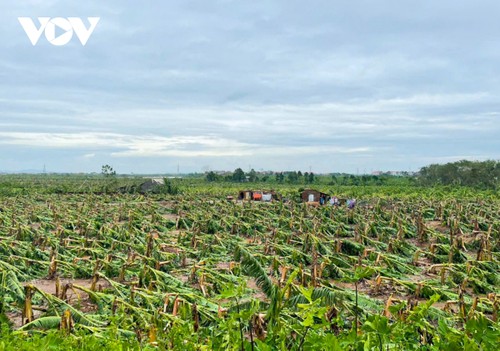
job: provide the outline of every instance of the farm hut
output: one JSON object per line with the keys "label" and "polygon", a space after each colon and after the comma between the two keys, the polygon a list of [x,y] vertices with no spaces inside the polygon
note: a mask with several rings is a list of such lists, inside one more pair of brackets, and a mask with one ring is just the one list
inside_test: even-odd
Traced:
{"label": "farm hut", "polygon": [[264,192],[262,195],[262,201],[265,202],[271,202],[273,199],[273,193],[269,192]]}
{"label": "farm hut", "polygon": [[240,200],[248,200],[267,202],[278,201],[281,199],[281,195],[275,192],[276,191],[248,190],[242,190],[244,191],[240,191],[237,199]]}
{"label": "farm hut", "polygon": [[302,192],[301,196],[302,202],[309,203],[316,203],[325,204],[329,198],[329,195],[313,189],[306,189]]}
{"label": "farm hut", "polygon": [[240,191],[238,196],[238,200],[252,200],[253,198],[253,191],[249,190],[242,190],[244,191]]}
{"label": "farm hut", "polygon": [[140,185],[140,192],[143,193],[151,192],[156,190],[160,188],[165,185],[164,179],[160,178],[152,178],[145,182]]}
{"label": "farm hut", "polygon": [[252,195],[252,199],[255,201],[262,201],[263,195],[262,191],[254,191]]}

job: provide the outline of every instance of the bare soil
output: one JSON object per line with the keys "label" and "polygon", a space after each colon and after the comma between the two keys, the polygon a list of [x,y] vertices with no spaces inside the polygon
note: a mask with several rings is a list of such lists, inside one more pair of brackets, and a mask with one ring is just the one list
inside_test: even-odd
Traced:
{"label": "bare soil", "polygon": [[[73,287],[79,286],[90,290],[92,283],[92,279],[68,279],[64,278],[60,280],[60,286],[61,292],[68,283],[73,289],[69,288],[67,291],[66,302],[84,313],[92,312],[97,310],[97,305],[91,301],[88,294]],[[56,296],[56,280],[40,279],[29,281],[23,283],[22,286],[32,285],[44,293]],[[20,328],[23,324],[21,311],[11,312],[6,314],[9,319],[13,324],[13,328]],[[33,314],[35,319],[40,317],[43,313],[44,305],[38,306],[33,305]],[[110,287],[110,284],[104,280],[99,280],[97,284],[97,291]]]}

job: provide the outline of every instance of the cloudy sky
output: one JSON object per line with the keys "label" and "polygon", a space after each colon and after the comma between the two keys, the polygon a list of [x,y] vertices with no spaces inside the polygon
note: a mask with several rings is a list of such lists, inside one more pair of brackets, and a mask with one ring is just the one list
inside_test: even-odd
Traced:
{"label": "cloudy sky", "polygon": [[[102,164],[110,164],[120,173],[176,172],[178,165],[181,172],[243,168],[363,173],[378,170],[417,170],[424,165],[466,159],[500,159],[500,5],[499,1],[388,1],[300,1],[290,0],[236,1],[178,0],[118,1],[0,0],[0,171],[43,170],[65,172],[99,172]],[[31,17],[39,28],[37,17],[82,17],[88,27],[87,16],[101,19],[85,47],[76,36],[65,46],[52,46],[43,35],[33,47],[17,17]]]}

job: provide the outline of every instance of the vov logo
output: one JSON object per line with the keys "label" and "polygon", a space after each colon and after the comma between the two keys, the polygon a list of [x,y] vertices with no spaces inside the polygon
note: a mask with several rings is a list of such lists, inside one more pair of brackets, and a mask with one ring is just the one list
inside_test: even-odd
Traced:
{"label": "vov logo", "polygon": [[[19,17],[18,19],[32,44],[35,46],[38,42],[43,32],[48,42],[55,46],[63,46],[69,43],[72,39],[74,32],[84,47],[94,31],[100,19],[99,17],[91,17],[87,18],[90,25],[86,27],[82,19],[77,17],[70,17],[66,18],[58,17],[53,18],[47,17],[38,17],[39,25],[39,29],[37,27],[32,19],[28,17]],[[56,32],[60,33],[58,36]]]}

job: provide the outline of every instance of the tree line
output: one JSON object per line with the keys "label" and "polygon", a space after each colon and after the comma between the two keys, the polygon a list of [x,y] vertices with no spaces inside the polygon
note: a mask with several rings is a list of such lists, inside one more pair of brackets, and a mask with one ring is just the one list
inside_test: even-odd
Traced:
{"label": "tree line", "polygon": [[258,173],[253,169],[246,173],[241,168],[237,168],[233,173],[221,174],[211,171],[206,173],[205,178],[208,182],[219,182],[223,181],[236,182],[273,182],[282,183],[303,184],[301,183],[309,184],[314,183],[316,179],[314,172],[307,172],[303,173],[300,171],[276,172],[270,173]]}
{"label": "tree line", "polygon": [[222,174],[212,171],[205,173],[205,180],[209,182],[233,182],[237,183],[248,182],[254,183],[258,182],[265,183],[292,184],[312,184],[358,186],[373,185],[377,186],[384,185],[399,185],[414,184],[414,178],[407,176],[375,175],[354,175],[341,173],[329,174],[316,174],[313,172],[291,171],[275,172],[257,172],[253,169],[248,172],[244,172],[240,167],[232,172],[227,172]]}
{"label": "tree line", "polygon": [[500,161],[491,160],[483,161],[476,161],[462,160],[457,162],[442,164],[432,164],[421,168],[417,175],[404,174],[397,176],[392,176],[387,174],[379,175],[361,175],[341,174],[319,175],[309,172],[294,171],[257,173],[253,168],[248,172],[244,172],[240,167],[231,172],[220,174],[212,171],[205,173],[205,180],[209,182],[262,182],[290,184],[308,184],[319,183],[333,185],[379,185],[417,185],[426,186],[441,185],[464,186],[486,189],[500,189]]}
{"label": "tree line", "polygon": [[493,189],[498,189],[500,184],[500,161],[489,160],[485,161],[476,161],[460,160],[462,161],[444,164],[434,164],[421,168],[418,178],[421,185],[454,185]]}

